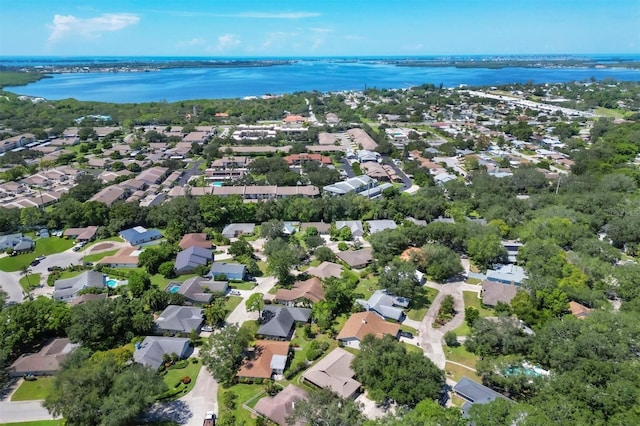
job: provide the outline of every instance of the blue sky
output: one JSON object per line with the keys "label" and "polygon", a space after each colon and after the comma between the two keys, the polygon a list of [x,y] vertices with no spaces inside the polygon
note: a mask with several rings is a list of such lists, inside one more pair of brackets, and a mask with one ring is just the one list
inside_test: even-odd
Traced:
{"label": "blue sky", "polygon": [[279,56],[422,55],[491,54],[640,53],[640,0],[326,0],[287,2],[267,0],[197,0],[185,1],[163,0],[110,0],[101,2],[77,0],[0,0],[0,55],[114,56]]}

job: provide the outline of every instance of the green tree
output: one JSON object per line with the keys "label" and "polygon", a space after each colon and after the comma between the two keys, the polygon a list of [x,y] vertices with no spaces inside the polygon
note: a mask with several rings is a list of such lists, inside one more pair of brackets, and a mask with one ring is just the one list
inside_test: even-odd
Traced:
{"label": "green tree", "polygon": [[245,302],[246,308],[248,312],[258,312],[259,317],[261,314],[261,312],[264,307],[264,295],[261,293],[255,293],[249,296]]}
{"label": "green tree", "polygon": [[480,235],[469,238],[467,245],[467,251],[469,256],[474,263],[482,269],[490,268],[494,263],[498,263],[501,261],[506,260],[507,252],[504,246],[502,245],[500,236],[487,232],[482,235]]}
{"label": "green tree", "polygon": [[379,287],[385,289],[395,295],[412,299],[423,289],[416,277],[416,270],[414,265],[408,262],[400,261],[395,261],[390,265],[385,267],[379,278]]}
{"label": "green tree", "polygon": [[215,298],[213,303],[209,305],[204,308],[204,313],[205,321],[208,325],[215,326],[221,324],[224,320],[226,316],[227,312],[223,298]]}
{"label": "green tree", "polygon": [[229,324],[217,333],[212,333],[204,343],[201,349],[201,355],[203,363],[216,379],[225,386],[231,385],[239,368],[243,358],[243,354],[252,338],[246,329],[240,329],[236,324]]}
{"label": "green tree", "polygon": [[327,247],[320,247],[315,250],[314,254],[317,260],[323,262],[323,261],[334,262],[336,259],[335,253],[329,248]]}
{"label": "green tree", "polygon": [[374,400],[379,402],[387,400],[393,401],[403,405],[414,406],[419,402],[425,399],[437,399],[445,379],[443,371],[439,369],[427,358],[423,354],[414,352],[407,352],[404,346],[390,336],[384,336],[381,340],[372,335],[366,335],[360,345],[360,351],[353,360],[352,365],[358,379],[368,391],[370,397]]}
{"label": "green tree", "polygon": [[454,251],[449,248],[439,244],[428,244],[419,251],[411,253],[411,261],[415,264],[417,268],[431,277],[435,280],[441,282],[462,272],[463,270],[459,257]]}
{"label": "green tree", "polygon": [[336,394],[326,389],[310,393],[309,399],[296,401],[293,411],[286,419],[287,424],[303,424],[313,426],[335,426],[342,425],[357,426],[365,424],[365,419],[361,412],[359,404],[353,400],[342,398]]}
{"label": "green tree", "polygon": [[144,293],[148,291],[151,287],[151,281],[150,276],[146,273],[138,271],[134,271],[128,275],[128,286],[131,293],[133,297],[138,298],[142,297]]}
{"label": "green tree", "polygon": [[240,257],[253,257],[253,248],[249,242],[243,239],[238,239],[237,241],[233,241],[230,245],[227,251],[232,256],[236,259]]}

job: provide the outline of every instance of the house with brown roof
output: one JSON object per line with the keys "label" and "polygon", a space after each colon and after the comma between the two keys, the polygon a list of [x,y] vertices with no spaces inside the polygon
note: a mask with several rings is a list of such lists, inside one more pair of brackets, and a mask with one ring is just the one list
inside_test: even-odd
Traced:
{"label": "house with brown roof", "polygon": [[290,306],[294,306],[297,304],[307,305],[316,303],[325,299],[325,295],[321,280],[316,277],[314,277],[307,280],[296,282],[291,289],[280,289],[276,292],[275,299],[278,303],[284,304]]}
{"label": "house with brown roof", "polygon": [[250,350],[248,356],[244,359],[238,372],[236,377],[269,379],[274,375],[279,375],[283,374],[288,360],[290,347],[289,342],[283,341],[257,340],[252,350]]}
{"label": "house with brown roof", "polygon": [[310,267],[306,272],[310,275],[315,276],[321,279],[325,279],[331,277],[340,278],[344,269],[341,265],[331,262],[325,261],[316,267]]}
{"label": "house with brown roof", "polygon": [[75,239],[78,241],[90,241],[94,238],[98,228],[97,226],[88,226],[83,228],[69,228],[64,231],[63,235],[70,239]]}
{"label": "house with brown roof", "polygon": [[184,235],[179,243],[179,247],[184,250],[190,247],[194,247],[194,246],[203,248],[208,249],[212,249],[212,243],[208,239],[208,234],[204,233],[190,233]]}
{"label": "house with brown roof", "polygon": [[579,319],[583,319],[589,316],[590,316],[593,311],[593,309],[591,309],[579,303],[574,301],[570,301],[569,304],[569,309],[572,315]]}
{"label": "house with brown roof", "polygon": [[512,284],[505,284],[486,280],[482,282],[482,288],[480,294],[484,305],[492,307],[496,306],[500,302],[510,304],[513,298],[516,296],[518,288]]}
{"label": "house with brown roof", "polygon": [[381,338],[385,335],[390,335],[397,338],[400,328],[400,324],[388,322],[373,311],[369,311],[352,314],[349,318],[336,338],[339,341],[345,346],[358,349],[360,348],[360,343],[366,335],[371,334],[377,338]]}
{"label": "house with brown roof", "polygon": [[97,193],[88,200],[91,201],[98,201],[110,206],[118,200],[125,199],[128,195],[130,191],[124,188],[117,186],[109,186],[104,188]]}
{"label": "house with brown roof", "polygon": [[301,223],[300,224],[300,232],[304,233],[307,229],[312,227],[316,229],[320,235],[328,235],[330,231],[331,225],[330,223],[320,222],[303,222]]}
{"label": "house with brown roof", "polygon": [[292,154],[283,158],[290,166],[295,165],[301,165],[307,162],[311,161],[315,161],[324,165],[329,165],[333,163],[330,157],[319,154],[300,153],[298,154]]}
{"label": "house with brown roof", "polygon": [[61,367],[62,363],[72,350],[76,348],[79,344],[72,344],[68,338],[59,338],[54,340],[42,348],[38,353],[32,354],[25,354],[18,358],[9,368],[9,375],[12,377],[21,377],[30,374],[38,376],[49,375],[55,374]]}
{"label": "house with brown roof", "polygon": [[351,398],[355,397],[362,384],[354,379],[355,373],[351,367],[354,355],[341,348],[336,348],[328,354],[303,374],[304,381],[309,384],[319,388],[328,389],[344,398]]}
{"label": "house with brown roof", "polygon": [[337,257],[344,262],[351,268],[360,269],[365,267],[373,261],[372,250],[371,248],[363,248],[363,249],[351,251],[350,250],[344,251],[337,253]]}
{"label": "house with brown roof", "polygon": [[[273,397],[268,396],[263,398],[258,401],[254,408],[257,413],[265,417],[280,426],[288,426],[289,424],[286,419],[293,411],[296,401],[307,400],[309,396],[305,390],[291,384]],[[293,426],[299,426],[298,422]]]}
{"label": "house with brown roof", "polygon": [[141,251],[136,247],[123,247],[117,251],[114,255],[106,256],[97,262],[97,264],[101,264],[109,267],[118,268],[134,268],[138,266],[138,257]]}

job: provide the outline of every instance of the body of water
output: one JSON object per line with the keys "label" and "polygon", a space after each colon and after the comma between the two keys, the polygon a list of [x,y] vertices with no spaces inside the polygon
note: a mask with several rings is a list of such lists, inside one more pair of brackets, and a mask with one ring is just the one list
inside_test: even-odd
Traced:
{"label": "body of water", "polygon": [[375,62],[298,61],[292,64],[267,67],[207,68],[178,68],[147,72],[89,73],[75,73],[57,74],[26,86],[6,88],[7,90],[23,95],[43,97],[52,100],[71,98],[86,101],[100,101],[118,103],[133,103],[213,98],[236,98],[317,90],[323,92],[346,90],[362,90],[367,87],[388,88],[405,88],[426,83],[437,85],[443,83],[445,87],[456,87],[462,84],[474,86],[487,86],[518,82],[551,83],[578,81],[593,78],[600,80],[608,78],[630,81],[640,81],[640,71],[632,69],[570,68],[505,68],[405,67]]}

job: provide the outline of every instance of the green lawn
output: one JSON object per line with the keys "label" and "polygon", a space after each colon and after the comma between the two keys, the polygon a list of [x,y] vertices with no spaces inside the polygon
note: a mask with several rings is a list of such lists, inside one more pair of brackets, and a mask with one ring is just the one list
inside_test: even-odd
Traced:
{"label": "green lawn", "polygon": [[34,421],[26,422],[8,423],[4,423],[0,424],[0,426],[63,426],[66,422],[62,419],[58,420],[48,420]]}
{"label": "green lawn", "polygon": [[37,257],[41,255],[48,255],[65,251],[73,247],[74,243],[73,241],[55,237],[36,239],[36,246],[33,252],[12,256],[8,256],[0,259],[0,270],[8,272],[19,271],[25,266],[29,266],[32,261]]}
{"label": "green lawn", "polygon": [[90,262],[94,263],[97,262],[107,256],[111,256],[116,254],[118,251],[118,249],[114,250],[112,250],[99,253],[90,255],[85,255],[83,259],[85,263],[86,262]]}
{"label": "green lawn", "polygon": [[424,352],[421,348],[414,345],[403,342],[400,342],[400,344],[404,346],[408,353],[414,352],[417,353],[423,354]]}
{"label": "green lawn", "polygon": [[475,368],[478,358],[475,354],[467,351],[464,347],[464,344],[456,347],[451,347],[445,346],[443,347],[447,360],[459,363],[465,365],[469,367]]}
{"label": "green lawn", "polygon": [[259,394],[264,391],[263,385],[253,384],[236,384],[225,389],[222,385],[218,387],[218,397],[219,405],[218,409],[219,417],[224,413],[229,411],[222,405],[222,394],[225,392],[232,392],[237,396],[235,409],[232,411],[235,416],[235,424],[252,424],[254,423],[251,412],[243,408],[242,405]]}
{"label": "green lawn", "polygon": [[225,304],[225,308],[227,311],[227,317],[243,300],[243,298],[238,296],[227,296],[226,299]]}
{"label": "green lawn", "polygon": [[606,117],[613,118],[623,118],[624,116],[625,111],[618,109],[613,109],[601,107],[599,107],[594,110],[594,113],[602,115]]}
{"label": "green lawn", "polygon": [[470,328],[466,322],[463,322],[459,327],[453,330],[456,334],[458,336],[467,336],[471,333],[471,329]]}
{"label": "green lawn", "polygon": [[62,271],[57,279],[65,279],[74,277],[79,275],[85,271],[81,270],[75,271],[64,270],[66,271]]}
{"label": "green lawn", "polygon": [[412,302],[412,308],[407,311],[407,317],[412,320],[421,321],[424,317],[428,309],[432,302],[439,292],[437,289],[427,287],[423,287],[424,291],[422,295]]}
{"label": "green lawn", "polygon": [[446,363],[445,370],[446,376],[456,381],[460,380],[464,377],[466,377],[477,382],[481,382],[480,378],[474,371],[461,366],[452,364],[450,363]]}
{"label": "green lawn", "polygon": [[463,294],[464,300],[464,304],[465,308],[470,306],[476,308],[480,313],[480,317],[494,316],[493,311],[482,306],[481,301],[478,297],[478,293],[470,291],[464,291]]}
{"label": "green lawn", "polygon": [[43,400],[50,392],[53,386],[54,377],[39,377],[34,381],[24,381],[16,390],[11,397],[11,401],[20,401]]}
{"label": "green lawn", "polygon": [[240,282],[230,282],[228,286],[232,289],[243,290],[252,290],[256,285],[256,283],[248,281],[244,281]]}
{"label": "green lawn", "polygon": [[38,287],[41,279],[41,274],[31,274],[31,273],[26,276],[22,276],[19,281],[19,282],[25,293],[29,293],[32,289]]}
{"label": "green lawn", "polygon": [[372,277],[365,279],[361,279],[358,284],[354,291],[356,293],[362,294],[364,299],[368,299],[378,288],[378,277]]}
{"label": "green lawn", "polygon": [[202,364],[198,359],[196,363],[192,363],[192,359],[188,359],[188,365],[182,369],[169,369],[163,377],[164,381],[168,388],[173,389],[175,386],[183,377],[188,376],[191,378],[191,382],[186,385],[179,385],[184,387],[182,392],[174,397],[175,400],[189,393],[193,388],[196,382]]}

